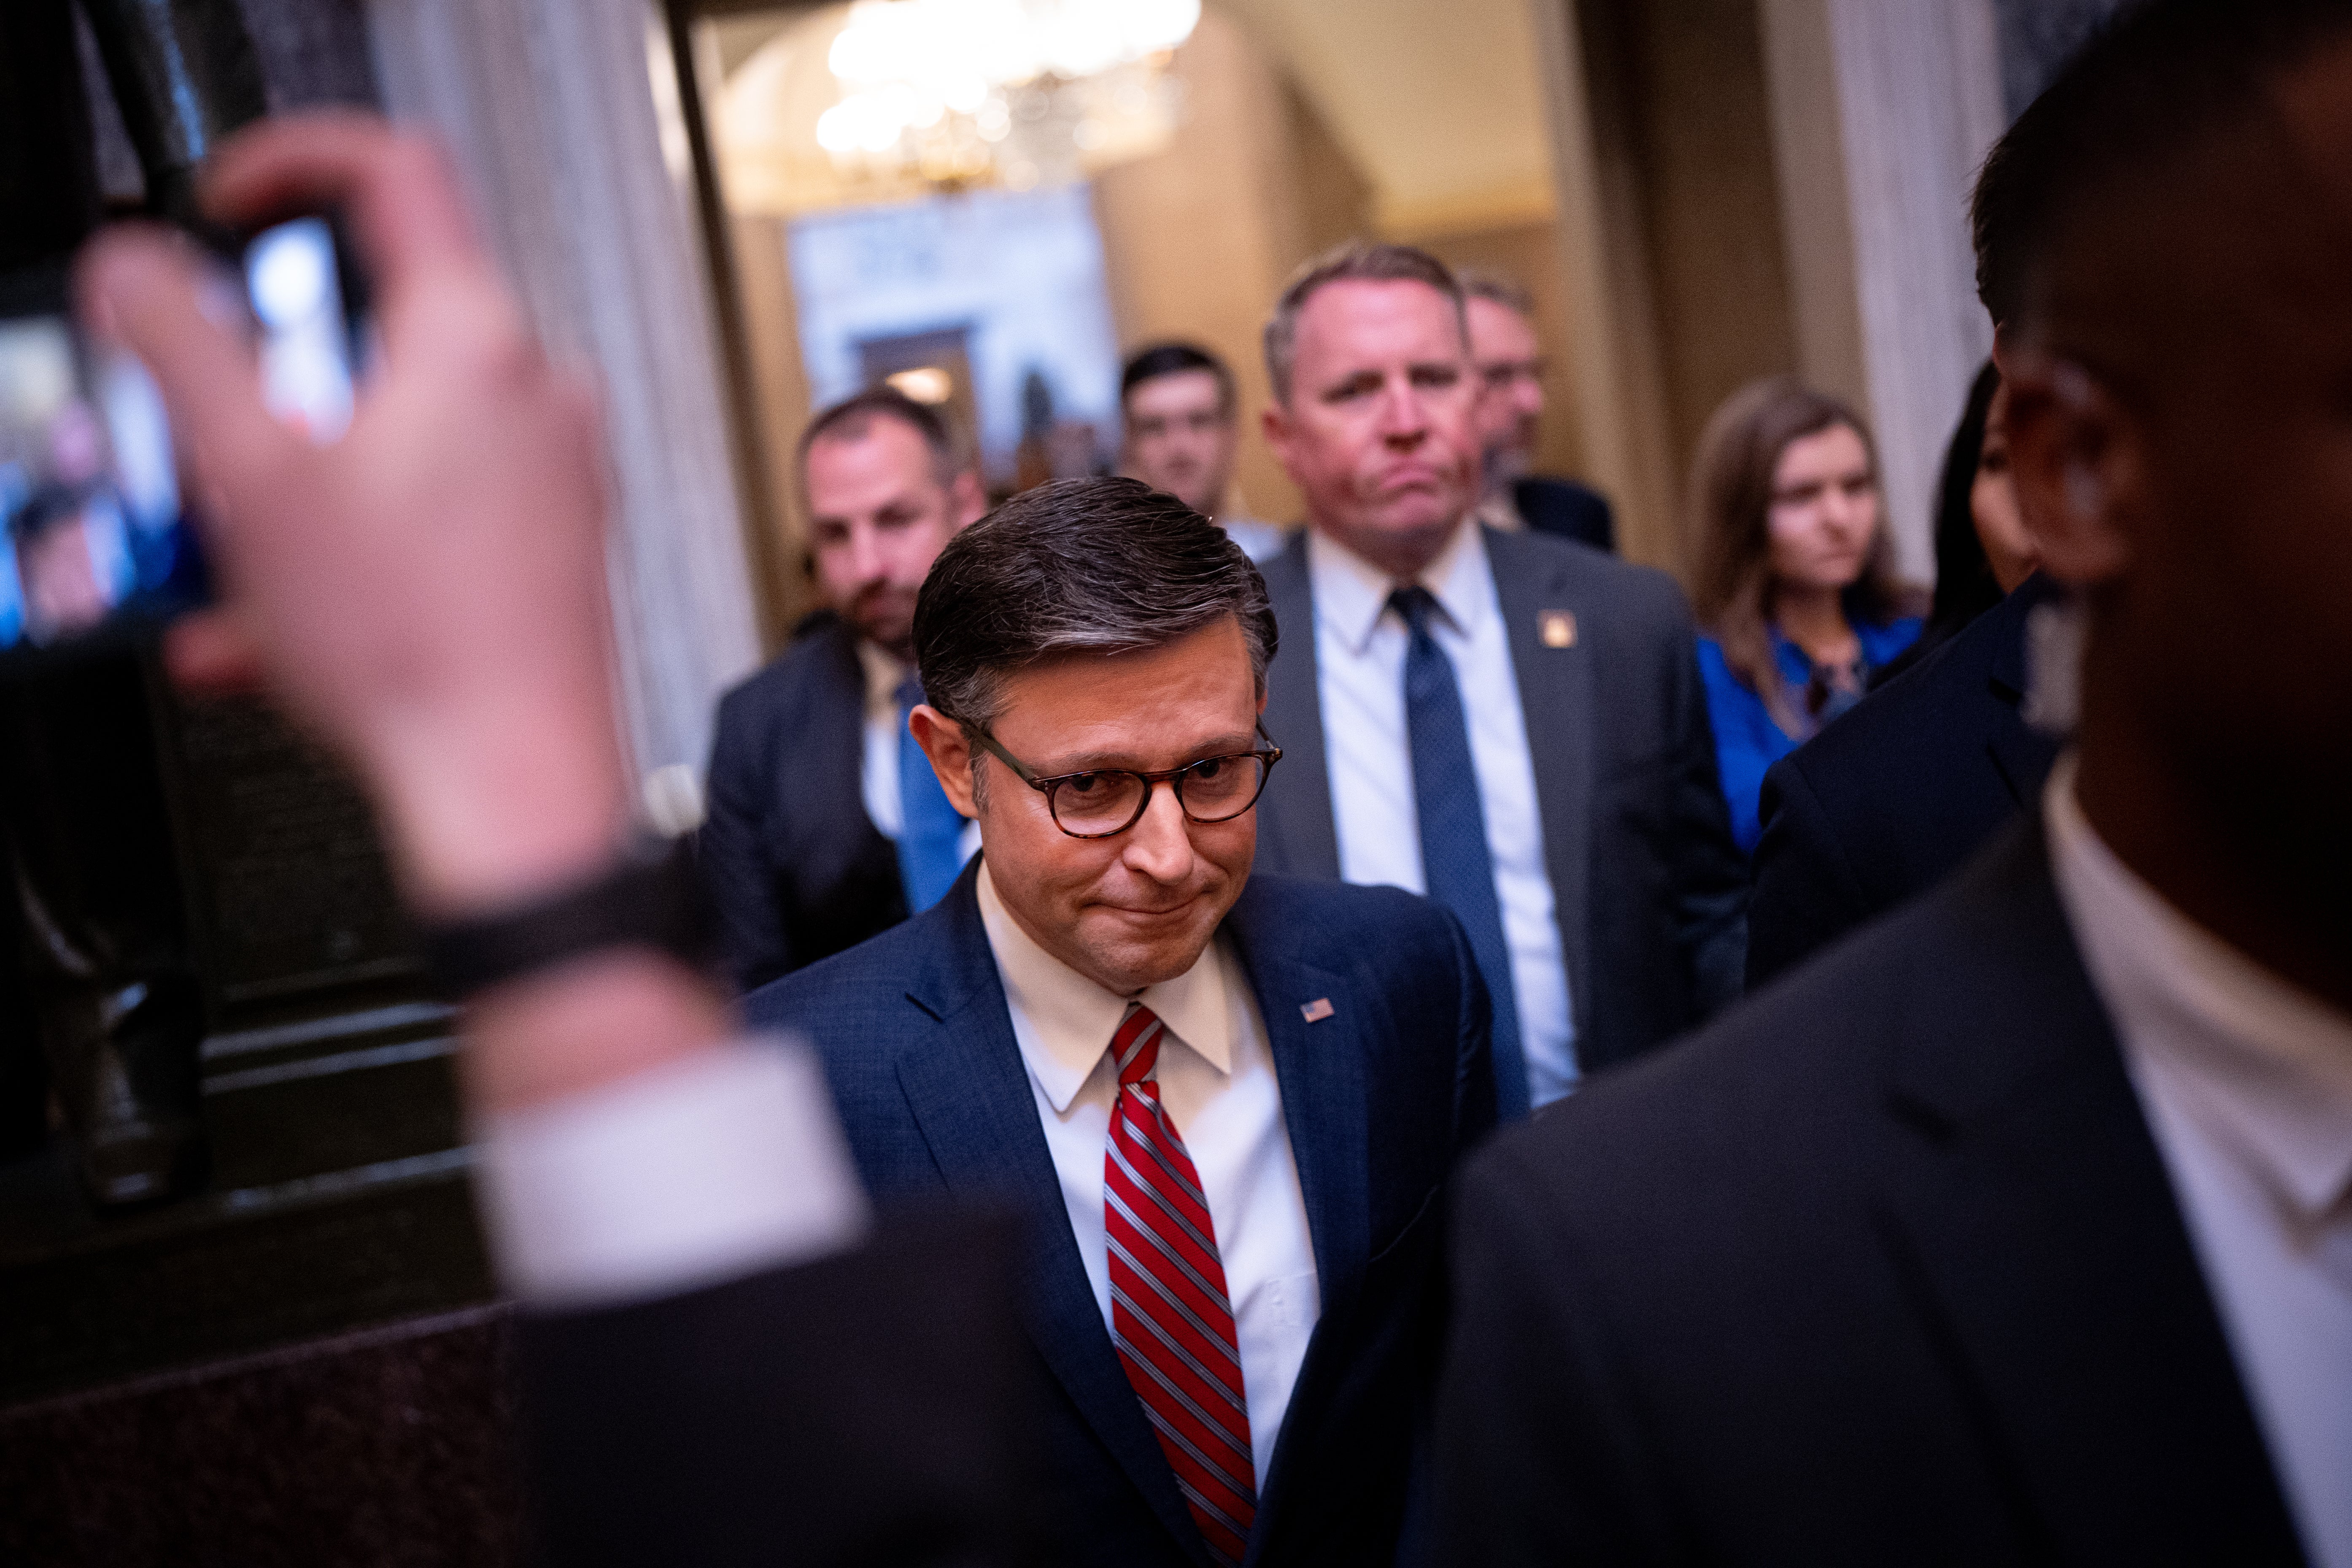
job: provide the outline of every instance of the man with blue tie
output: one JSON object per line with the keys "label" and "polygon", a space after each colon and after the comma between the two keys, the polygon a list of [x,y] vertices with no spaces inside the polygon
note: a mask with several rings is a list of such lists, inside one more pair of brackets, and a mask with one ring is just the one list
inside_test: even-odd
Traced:
{"label": "man with blue tie", "polygon": [[878,1200],[943,1196],[1009,1206],[1027,1220],[1032,1244],[1025,1324],[1039,1358],[1050,1488],[1045,1521],[1070,1562],[1164,1565],[1413,1561],[1426,1405],[1441,1310],[1442,1188],[1458,1155],[1496,1121],[1487,995],[1461,922],[1434,904],[1388,890],[1252,875],[1258,801],[1283,752],[1258,725],[1276,633],[1259,574],[1227,534],[1179,501],[1131,479],[1067,480],[1026,492],[949,542],[923,587],[913,634],[928,701],[910,722],[949,797],[980,824],[984,848],[938,906],[877,939],[759,990],[746,1004],[751,1022],[806,1036],[822,1054],[863,1179]]}
{"label": "man with blue tie", "polygon": [[934,409],[884,386],[824,410],[803,435],[798,454],[816,577],[833,614],[720,702],[700,852],[719,914],[722,952],[734,981],[746,990],[863,940],[942,898],[977,842],[975,833],[948,801],[907,728],[906,715],[922,696],[913,678],[911,639],[916,592],[947,538],[985,510],[982,487]]}
{"label": "man with blue tie", "polygon": [[1267,590],[1293,656],[1273,671],[1265,722],[1292,755],[1259,806],[1261,868],[1423,891],[1460,917],[1494,1000],[1497,1095],[1506,1117],[1562,1098],[1582,1075],[1642,1053],[1697,1022],[1740,992],[1745,941],[1746,869],[1726,821],[1686,605],[1664,574],[1554,537],[1481,527],[1472,511],[1478,495],[1477,398],[1461,286],[1439,259],[1404,246],[1350,244],[1306,265],[1286,289],[1265,331],[1274,403],[1264,417],[1268,443],[1300,490],[1310,527],[1264,568]]}

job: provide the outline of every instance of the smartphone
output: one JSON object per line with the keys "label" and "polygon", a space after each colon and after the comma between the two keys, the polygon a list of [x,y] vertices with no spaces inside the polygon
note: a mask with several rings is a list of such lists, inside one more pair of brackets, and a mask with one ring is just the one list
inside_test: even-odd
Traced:
{"label": "smartphone", "polygon": [[[0,666],[16,669],[51,657],[136,641],[210,596],[202,546],[182,488],[163,405],[152,382],[135,358],[93,341],[74,321],[68,269],[62,264],[0,278]],[[310,215],[271,225],[233,248],[222,289],[255,342],[265,402],[278,416],[323,444],[339,438],[349,423],[364,367],[363,298],[330,218]]]}

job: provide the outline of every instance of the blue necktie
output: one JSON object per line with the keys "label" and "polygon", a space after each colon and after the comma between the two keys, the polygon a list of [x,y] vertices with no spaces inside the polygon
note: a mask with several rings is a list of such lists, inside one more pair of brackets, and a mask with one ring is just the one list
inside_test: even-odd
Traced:
{"label": "blue necktie", "polygon": [[1498,1112],[1507,1121],[1525,1115],[1529,1109],[1529,1088],[1520,1042],[1510,963],[1462,697],[1454,666],[1431,633],[1430,621],[1437,605],[1428,590],[1417,585],[1394,590],[1388,602],[1410,629],[1403,683],[1410,753],[1427,894],[1456,914],[1465,929],[1475,961],[1489,992],[1493,1011],[1492,1048]]}
{"label": "blue necktie", "polygon": [[925,699],[919,680],[911,676],[897,689],[899,717],[898,763],[901,830],[895,844],[910,913],[919,912],[940,900],[951,889],[964,864],[960,847],[965,821],[946,796],[926,754],[911,735],[906,716]]}

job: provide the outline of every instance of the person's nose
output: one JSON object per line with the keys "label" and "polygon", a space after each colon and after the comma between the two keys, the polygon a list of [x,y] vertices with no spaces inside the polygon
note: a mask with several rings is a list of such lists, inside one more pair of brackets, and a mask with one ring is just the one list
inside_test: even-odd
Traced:
{"label": "person's nose", "polygon": [[860,523],[853,526],[850,531],[848,563],[852,578],[861,588],[881,581],[887,575],[887,566],[877,532],[870,525]]}
{"label": "person's nose", "polygon": [[1532,374],[1517,376],[1513,384],[1513,405],[1522,417],[1531,419],[1540,416],[1545,407],[1545,393],[1539,377]]}
{"label": "person's nose", "polygon": [[1834,488],[1825,493],[1822,502],[1823,521],[1833,536],[1843,544],[1851,544],[1856,541],[1867,520],[1867,508],[1864,499],[1839,488]]}
{"label": "person's nose", "polygon": [[1182,882],[1190,871],[1194,853],[1187,822],[1171,784],[1164,782],[1154,785],[1143,816],[1127,834],[1123,858],[1130,871],[1163,885]]}
{"label": "person's nose", "polygon": [[1419,445],[1430,430],[1429,412],[1417,391],[1406,384],[1393,384],[1381,393],[1379,430],[1382,439],[1394,447],[1408,450]]}

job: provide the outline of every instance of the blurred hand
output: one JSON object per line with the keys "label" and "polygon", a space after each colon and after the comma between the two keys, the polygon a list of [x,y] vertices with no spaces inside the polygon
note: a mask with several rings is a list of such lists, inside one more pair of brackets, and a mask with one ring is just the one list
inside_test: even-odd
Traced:
{"label": "blurred hand", "polygon": [[430,914],[500,903],[598,865],[618,840],[628,798],[615,721],[604,551],[604,474],[592,399],[580,384],[550,368],[468,222],[452,174],[429,144],[362,116],[332,113],[270,121],[226,144],[206,174],[205,205],[223,223],[246,226],[298,208],[340,208],[373,282],[382,351],[346,434],[318,447],[265,410],[253,353],[205,311],[206,270],[185,241],[150,226],[104,234],[83,260],[82,301],[93,326],[145,361],[161,387],[208,525],[206,540],[225,606],[173,629],[173,667],[184,679],[208,681],[257,669],[291,711],[350,760],[376,799],[410,898]]}

